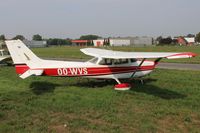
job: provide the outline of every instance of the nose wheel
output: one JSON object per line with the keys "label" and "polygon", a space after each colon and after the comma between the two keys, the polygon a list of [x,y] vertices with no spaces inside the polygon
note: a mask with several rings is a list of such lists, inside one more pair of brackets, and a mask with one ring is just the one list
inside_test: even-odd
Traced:
{"label": "nose wheel", "polygon": [[123,91],[130,90],[131,89],[131,85],[128,83],[120,83],[122,84],[118,84],[114,86],[115,91],[116,90]]}
{"label": "nose wheel", "polygon": [[131,89],[131,85],[128,83],[121,83],[118,79],[114,79],[118,82],[118,84],[114,86],[114,89],[119,91],[123,91],[130,90]]}

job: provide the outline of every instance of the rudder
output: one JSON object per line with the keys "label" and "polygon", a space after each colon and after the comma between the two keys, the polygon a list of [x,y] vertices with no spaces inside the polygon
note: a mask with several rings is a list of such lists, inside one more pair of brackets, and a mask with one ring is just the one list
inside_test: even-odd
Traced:
{"label": "rudder", "polygon": [[8,49],[12,58],[13,61],[15,65],[18,64],[27,64],[32,61],[35,62],[39,61],[40,59],[20,40],[7,40],[9,41],[5,41]]}

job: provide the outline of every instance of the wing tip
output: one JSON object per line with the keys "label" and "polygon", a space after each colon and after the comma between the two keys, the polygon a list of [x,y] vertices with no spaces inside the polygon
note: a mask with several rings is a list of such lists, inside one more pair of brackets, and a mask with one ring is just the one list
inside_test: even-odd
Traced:
{"label": "wing tip", "polygon": [[198,54],[191,52],[183,52],[185,53],[181,53],[173,55],[168,56],[165,58],[170,59],[183,58],[190,58],[198,56]]}

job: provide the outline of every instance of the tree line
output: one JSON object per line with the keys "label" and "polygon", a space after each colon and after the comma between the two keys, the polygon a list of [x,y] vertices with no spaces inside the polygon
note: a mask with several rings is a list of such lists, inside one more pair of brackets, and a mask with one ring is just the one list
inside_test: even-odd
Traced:
{"label": "tree line", "polygon": [[[41,35],[37,34],[35,35],[33,35],[32,40],[37,41],[47,41],[47,44],[50,45],[71,45],[71,40],[73,39],[68,38],[64,39],[58,38],[54,38],[44,39]],[[94,40],[102,37],[95,35],[83,35],[78,39],[76,40]],[[17,35],[11,39],[16,40],[18,39],[21,40],[25,40],[26,38],[22,35]],[[6,39],[5,35],[0,35],[0,40],[5,41],[3,40],[7,40]]]}
{"label": "tree line", "polygon": [[[50,45],[71,45],[71,39],[66,39],[54,38],[44,39],[41,35],[37,34],[35,35],[33,35],[32,40],[37,41],[47,41],[47,44]],[[11,39],[16,40],[18,39],[21,40],[25,40],[26,38],[22,35],[17,35]],[[6,39],[5,35],[0,35],[0,40],[4,40],[2,41],[6,40]]]}
{"label": "tree line", "polygon": [[[71,45],[71,40],[73,39],[68,38],[64,39],[58,38],[54,38],[44,39],[41,35],[37,34],[35,35],[33,35],[32,40],[37,41],[47,41],[47,44],[50,45]],[[177,43],[175,39],[174,41],[170,36],[166,38],[163,38],[162,36],[158,36],[156,40],[159,46],[160,45],[171,44],[175,44]],[[78,39],[76,40],[95,40],[101,38],[103,38],[97,35],[83,35]],[[199,33],[195,35],[191,34],[188,34],[187,37],[195,37],[195,41],[198,42],[200,42],[200,31]],[[17,40],[18,39],[23,40],[27,39],[22,35],[17,35],[11,39]],[[5,35],[0,35],[0,40],[2,41],[6,40],[6,39]]]}
{"label": "tree line", "polygon": [[[41,35],[37,34],[35,35],[33,35],[32,40],[38,41],[42,41],[43,39]],[[26,38],[22,35],[16,35],[16,36],[11,39],[13,40],[17,40],[17,39],[21,40],[25,40]],[[1,34],[3,35],[0,35],[0,40],[4,40],[2,41],[6,40],[6,39],[5,35]]]}

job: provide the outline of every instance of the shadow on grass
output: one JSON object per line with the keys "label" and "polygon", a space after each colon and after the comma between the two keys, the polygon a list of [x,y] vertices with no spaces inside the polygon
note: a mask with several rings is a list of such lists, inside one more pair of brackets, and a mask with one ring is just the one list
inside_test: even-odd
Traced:
{"label": "shadow on grass", "polygon": [[[122,83],[126,83],[127,82],[129,83],[134,87],[130,90],[132,91],[140,93],[145,93],[149,95],[151,95],[162,98],[163,99],[168,99],[166,100],[175,99],[182,99],[186,97],[186,95],[178,93],[178,92],[167,89],[163,89],[158,87],[151,84],[151,82],[153,82],[157,81],[157,79],[147,78],[145,79],[144,80],[144,84],[142,84],[140,79],[128,80],[121,80]],[[88,80],[86,83],[86,81],[75,84],[73,84],[74,86],[83,87],[94,88],[92,89],[104,87],[109,85],[113,86],[116,85],[116,81],[112,80],[91,80],[93,81]]]}
{"label": "shadow on grass", "polygon": [[41,95],[45,93],[50,93],[54,92],[56,86],[61,86],[58,84],[56,84],[48,82],[36,81],[37,82],[32,82],[29,87],[30,87],[33,93],[37,95]]}
{"label": "shadow on grass", "polygon": [[113,85],[113,87],[116,83],[116,81],[112,80],[96,80],[92,79],[92,80],[83,81],[78,83],[72,84],[71,85],[79,87],[83,87],[100,89],[109,85]]}
{"label": "shadow on grass", "polygon": [[138,81],[140,80],[135,80],[134,83],[132,81],[134,87],[130,90],[133,91],[140,93],[145,93],[149,95],[151,95],[162,98],[163,99],[169,100],[172,99],[183,99],[187,97],[186,95],[178,93],[178,92],[167,89],[163,89],[156,86],[150,84],[146,84],[147,83],[153,82],[157,80],[158,79],[145,79],[144,82],[146,83],[143,85]]}
{"label": "shadow on grass", "polygon": [[[68,84],[63,84],[63,85],[51,83],[49,82],[40,81],[32,82],[30,85],[30,87],[34,94],[39,95],[41,95],[45,93],[50,93],[54,92],[55,88],[55,87],[62,86],[68,87],[72,86],[89,88],[94,89],[100,89],[107,86],[112,86],[116,85],[116,81],[112,80],[84,80],[84,81]],[[145,84],[141,84],[140,80],[139,79],[129,80],[122,80],[122,83],[127,82],[131,84],[132,84],[133,87],[132,87],[131,91],[140,93],[144,93],[150,95],[151,95],[165,99],[169,100],[172,99],[182,99],[186,97],[186,95],[178,93],[178,92],[167,89],[163,89],[158,87],[151,84],[149,83],[157,81],[157,79],[148,78],[143,80]]]}

